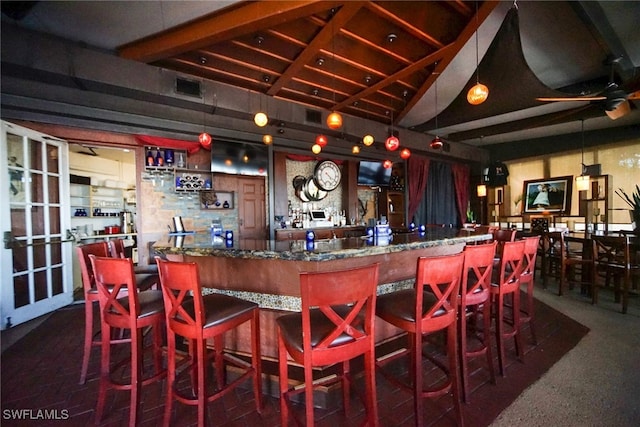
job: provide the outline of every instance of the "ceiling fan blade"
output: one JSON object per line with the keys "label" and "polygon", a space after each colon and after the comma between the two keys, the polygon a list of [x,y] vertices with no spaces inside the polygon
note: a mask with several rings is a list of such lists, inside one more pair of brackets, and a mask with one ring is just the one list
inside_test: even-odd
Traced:
{"label": "ceiling fan blade", "polygon": [[536,100],[541,101],[547,102],[566,101],[593,101],[604,100],[607,98],[604,96],[598,96],[594,97],[574,97],[542,98],[536,98]]}
{"label": "ceiling fan blade", "polygon": [[620,104],[613,110],[605,110],[606,114],[613,120],[615,120],[626,115],[630,112],[630,105],[628,101],[625,101]]}

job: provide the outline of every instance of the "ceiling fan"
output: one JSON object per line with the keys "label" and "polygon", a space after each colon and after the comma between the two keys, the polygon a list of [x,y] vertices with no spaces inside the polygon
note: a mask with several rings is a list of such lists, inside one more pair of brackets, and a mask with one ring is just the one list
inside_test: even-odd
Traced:
{"label": "ceiling fan", "polygon": [[633,91],[628,91],[619,86],[614,80],[614,67],[622,58],[618,57],[608,61],[611,66],[611,70],[609,80],[604,89],[601,93],[595,96],[559,97],[546,97],[536,98],[536,100],[546,102],[579,101],[603,101],[606,114],[613,120],[624,116],[630,112],[630,108],[629,100],[640,100],[640,88]]}

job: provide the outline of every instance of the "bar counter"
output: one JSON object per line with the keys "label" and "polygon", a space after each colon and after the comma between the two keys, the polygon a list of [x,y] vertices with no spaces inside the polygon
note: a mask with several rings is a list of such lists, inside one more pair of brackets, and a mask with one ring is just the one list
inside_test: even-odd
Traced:
{"label": "bar counter", "polygon": [[[213,239],[208,232],[182,235],[169,235],[153,244],[153,250],[171,260],[197,262],[199,269],[199,274],[204,293],[217,292],[235,296],[258,303],[261,308],[261,344],[263,356],[277,358],[277,344],[274,321],[276,317],[287,311],[300,311],[299,273],[305,271],[330,271],[365,265],[376,262],[380,263],[378,294],[412,286],[418,257],[452,254],[462,251],[465,244],[492,239],[492,234],[473,235],[467,231],[448,228],[429,228],[423,233],[418,232],[393,234],[388,242],[372,238],[356,237],[316,240],[312,250],[308,250],[304,240],[281,241],[270,240],[237,239],[230,243],[220,239]],[[385,340],[397,335],[398,331],[383,322],[376,322],[376,335],[378,340]],[[248,349],[248,329],[241,332],[232,346],[241,351]]]}

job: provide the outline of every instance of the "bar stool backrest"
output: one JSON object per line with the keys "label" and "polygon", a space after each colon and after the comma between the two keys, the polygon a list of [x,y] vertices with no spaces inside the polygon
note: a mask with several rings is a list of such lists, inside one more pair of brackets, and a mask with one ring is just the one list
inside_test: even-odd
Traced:
{"label": "bar stool backrest", "polygon": [[122,239],[112,239],[108,241],[110,256],[116,258],[125,258],[125,252],[124,243]]}
{"label": "bar stool backrest", "polygon": [[[89,255],[93,268],[103,320],[113,327],[133,329],[140,312],[136,280],[132,262],[130,258],[97,257],[93,255]],[[128,294],[127,299],[119,298],[124,291]]]}
{"label": "bar stool backrest", "polygon": [[499,286],[512,285],[519,285],[523,266],[525,244],[524,240],[517,240],[519,241],[508,242],[504,242],[502,250],[500,266],[496,282]]}
{"label": "bar stool backrest", "polygon": [[461,303],[461,307],[466,307],[468,298],[472,296],[476,299],[480,298],[485,300],[489,298],[489,291],[491,284],[491,277],[497,243],[495,241],[491,243],[482,245],[471,245],[465,246],[464,253],[464,267],[460,292]]}
{"label": "bar stool backrest", "polygon": [[85,293],[95,291],[95,278],[89,255],[93,255],[99,257],[108,257],[109,255],[108,247],[105,241],[85,244],[76,247],[76,251],[79,261],[83,286]]}

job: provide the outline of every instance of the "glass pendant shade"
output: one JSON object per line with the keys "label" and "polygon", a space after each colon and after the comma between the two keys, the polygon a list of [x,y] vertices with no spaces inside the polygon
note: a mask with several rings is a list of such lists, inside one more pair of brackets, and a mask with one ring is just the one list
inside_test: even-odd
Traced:
{"label": "glass pendant shade", "polygon": [[399,148],[400,144],[399,139],[395,136],[391,135],[393,136],[388,137],[385,142],[385,148],[389,151],[394,151]]}
{"label": "glass pendant shade", "polygon": [[360,152],[360,147],[358,145],[354,145],[352,148],[352,154],[359,154]]}
{"label": "glass pendant shade", "polygon": [[322,148],[320,145],[316,144],[315,144],[311,147],[311,151],[315,154],[319,154],[321,152]]}
{"label": "glass pendant shade", "polygon": [[328,141],[327,137],[324,135],[318,135],[315,140],[315,143],[321,147],[323,147],[327,145]]}
{"label": "glass pendant shade", "polygon": [[342,127],[343,120],[341,115],[337,112],[333,112],[328,115],[326,123],[329,128],[334,130],[338,129]]}
{"label": "glass pendant shade", "polygon": [[481,184],[477,186],[477,196],[480,197],[486,197],[487,195],[487,187],[485,184]]}
{"label": "glass pendant shade", "polygon": [[487,86],[478,82],[478,83],[469,90],[467,94],[467,101],[473,105],[477,105],[481,104],[486,101],[488,97],[489,91]]}
{"label": "glass pendant shade", "polygon": [[400,153],[400,157],[405,160],[409,158],[411,154],[410,150],[407,148],[403,148]]}
{"label": "glass pendant shade", "polygon": [[363,138],[362,140],[364,145],[367,146],[371,146],[374,142],[374,138],[372,135],[368,134],[366,134]]}
{"label": "glass pendant shade", "polygon": [[273,141],[273,137],[271,135],[267,134],[265,134],[262,139],[264,144],[266,145],[270,145]]}
{"label": "glass pendant shade", "polygon": [[585,191],[589,190],[590,182],[590,177],[587,175],[582,175],[577,177],[576,178],[576,187],[578,191]]}
{"label": "glass pendant shade", "polygon": [[384,168],[388,169],[392,167],[393,163],[391,160],[384,160],[383,165]]}
{"label": "glass pendant shade", "polygon": [[430,146],[433,149],[439,149],[443,147],[443,141],[438,137],[440,136],[437,136],[431,141]]}
{"label": "glass pendant shade", "polygon": [[259,112],[255,114],[254,118],[254,122],[257,126],[262,127],[266,126],[268,122],[268,118],[266,114],[263,112]]}
{"label": "glass pendant shade", "polygon": [[211,137],[208,133],[204,132],[199,135],[198,140],[202,147],[207,149],[211,147],[212,142],[212,138]]}

